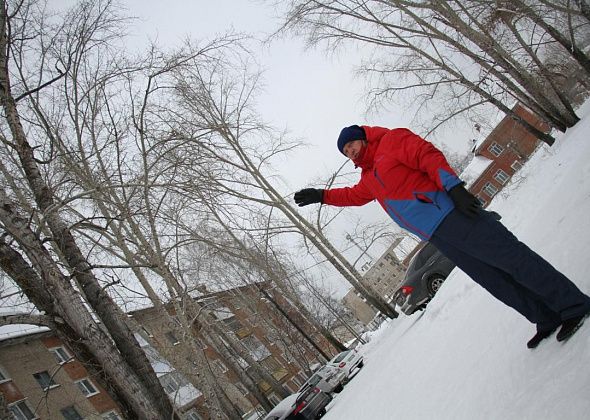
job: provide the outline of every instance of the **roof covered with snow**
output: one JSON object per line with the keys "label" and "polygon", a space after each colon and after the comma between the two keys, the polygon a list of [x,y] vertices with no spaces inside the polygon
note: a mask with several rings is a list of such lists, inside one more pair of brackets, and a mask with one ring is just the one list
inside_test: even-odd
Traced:
{"label": "roof covered with snow", "polygon": [[468,188],[474,181],[478,179],[481,174],[486,170],[493,161],[483,156],[477,156],[477,154],[461,173],[459,176],[465,183]]}

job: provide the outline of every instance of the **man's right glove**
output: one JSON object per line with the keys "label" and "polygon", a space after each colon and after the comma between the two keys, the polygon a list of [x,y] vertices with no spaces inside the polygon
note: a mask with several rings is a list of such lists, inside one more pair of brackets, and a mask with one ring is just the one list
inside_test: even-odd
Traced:
{"label": "man's right glove", "polygon": [[305,206],[314,203],[322,203],[323,197],[323,190],[310,188],[306,188],[299,191],[294,194],[294,199],[296,203],[299,207]]}
{"label": "man's right glove", "polygon": [[481,204],[479,200],[472,194],[466,190],[462,184],[460,184],[447,191],[454,204],[456,209],[458,210],[468,217],[473,218],[477,217],[479,213],[481,208]]}

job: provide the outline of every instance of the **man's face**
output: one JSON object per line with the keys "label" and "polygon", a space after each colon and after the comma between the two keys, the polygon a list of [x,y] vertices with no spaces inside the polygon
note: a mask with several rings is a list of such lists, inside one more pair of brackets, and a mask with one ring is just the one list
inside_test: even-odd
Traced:
{"label": "man's face", "polygon": [[363,146],[363,140],[358,139],[360,140],[354,140],[349,142],[344,145],[343,150],[344,154],[350,159],[354,161],[357,157],[359,153]]}

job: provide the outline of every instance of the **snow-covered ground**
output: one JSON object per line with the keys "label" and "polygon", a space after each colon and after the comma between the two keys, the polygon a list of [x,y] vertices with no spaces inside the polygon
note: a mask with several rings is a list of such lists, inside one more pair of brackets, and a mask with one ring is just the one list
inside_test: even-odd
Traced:
{"label": "snow-covered ground", "polygon": [[[554,335],[541,343],[537,349],[529,350],[525,345],[534,333],[534,326],[515,312],[494,299],[457,268],[424,312],[391,320],[380,328],[361,350],[365,355],[365,366],[327,408],[326,420],[450,419],[454,420],[497,419],[571,420],[590,419],[590,320],[566,343],[557,342]],[[503,216],[502,221],[521,239],[574,281],[586,294],[590,293],[590,102],[579,110],[584,119],[560,138],[552,148],[544,147],[538,151],[508,188],[508,192],[496,197],[491,207]]]}

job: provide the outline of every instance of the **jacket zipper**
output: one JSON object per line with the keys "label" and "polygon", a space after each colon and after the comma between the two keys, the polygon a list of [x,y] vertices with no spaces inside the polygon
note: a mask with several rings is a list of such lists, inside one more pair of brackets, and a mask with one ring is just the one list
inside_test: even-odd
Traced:
{"label": "jacket zipper", "polygon": [[385,184],[380,177],[377,172],[377,171],[376,167],[374,170],[374,175],[377,180],[381,185],[384,189],[385,188]]}

